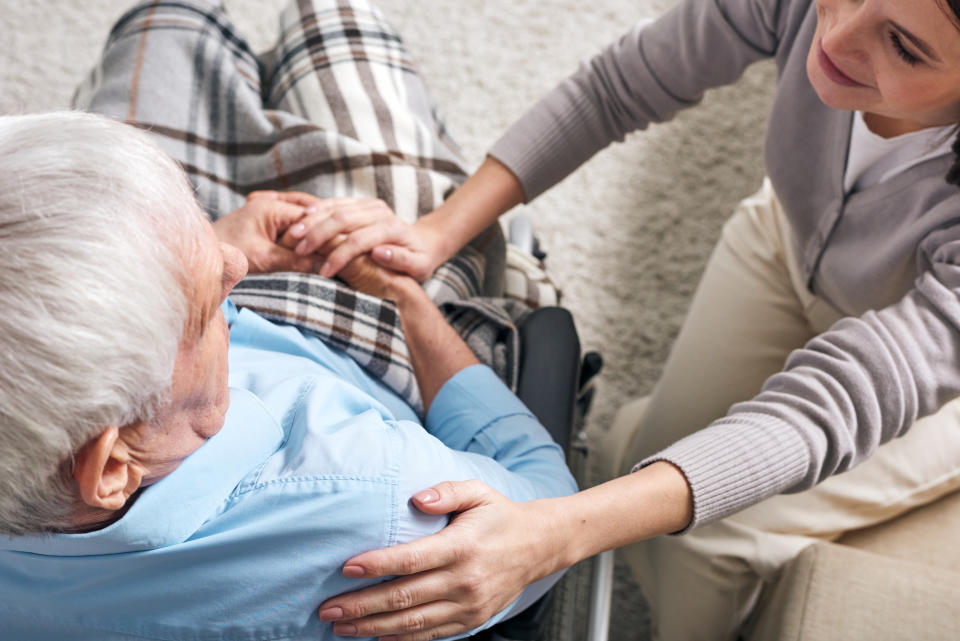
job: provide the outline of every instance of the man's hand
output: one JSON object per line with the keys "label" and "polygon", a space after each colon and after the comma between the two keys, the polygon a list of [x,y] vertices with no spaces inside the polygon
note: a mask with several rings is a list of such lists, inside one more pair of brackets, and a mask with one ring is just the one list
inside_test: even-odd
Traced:
{"label": "man's hand", "polygon": [[314,272],[317,264],[316,257],[300,255],[278,244],[280,237],[294,224],[308,214],[305,207],[280,197],[280,192],[263,191],[251,193],[243,206],[214,222],[213,227],[220,241],[233,245],[242,251],[247,258],[251,273],[266,273],[282,271]]}
{"label": "man's hand", "polygon": [[324,602],[319,609],[320,620],[334,621],[334,633],[343,636],[387,636],[392,641],[423,641],[456,634],[476,628],[514,601],[528,584],[562,568],[555,529],[549,525],[555,521],[552,499],[515,503],[477,480],[462,482],[447,482],[416,494],[412,501],[422,511],[433,514],[459,512],[445,529],[436,534],[388,549],[368,552],[347,560],[342,573],[349,578],[407,575],[357,592],[340,595]]}
{"label": "man's hand", "polygon": [[380,298],[392,300],[399,303],[401,298],[405,295],[409,295],[419,292],[422,297],[426,297],[419,284],[408,276],[391,271],[378,265],[372,261],[368,255],[362,255],[355,258],[340,271],[339,277],[355,290]]}

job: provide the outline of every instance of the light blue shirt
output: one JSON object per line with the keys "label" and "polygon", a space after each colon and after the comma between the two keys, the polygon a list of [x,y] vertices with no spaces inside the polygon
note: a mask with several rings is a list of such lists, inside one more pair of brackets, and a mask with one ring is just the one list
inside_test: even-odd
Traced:
{"label": "light blue shirt", "polygon": [[[333,639],[332,626],[317,619],[317,606],[330,596],[371,585],[374,580],[344,579],[339,572],[345,560],[361,552],[386,547],[441,530],[447,517],[424,515],[411,506],[409,496],[440,481],[479,478],[518,502],[576,492],[562,453],[522,403],[484,366],[468,367],[446,382],[431,405],[424,427],[401,399],[346,356],[292,327],[276,325],[227,301],[223,308],[231,325],[230,356],[231,400],[224,427],[166,477],[143,491],[122,519],[96,532],[0,539],[0,638],[21,640],[124,639],[204,640]],[[558,576],[536,583],[490,623],[516,613],[537,599]]]}

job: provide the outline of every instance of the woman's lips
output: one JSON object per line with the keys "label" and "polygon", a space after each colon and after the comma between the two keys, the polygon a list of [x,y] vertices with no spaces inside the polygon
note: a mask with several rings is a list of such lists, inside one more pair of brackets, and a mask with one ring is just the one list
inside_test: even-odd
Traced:
{"label": "woman's lips", "polygon": [[817,49],[818,61],[826,76],[836,83],[844,86],[853,87],[865,87],[867,86],[851,78],[841,71],[832,61],[822,48],[822,44],[818,42]]}

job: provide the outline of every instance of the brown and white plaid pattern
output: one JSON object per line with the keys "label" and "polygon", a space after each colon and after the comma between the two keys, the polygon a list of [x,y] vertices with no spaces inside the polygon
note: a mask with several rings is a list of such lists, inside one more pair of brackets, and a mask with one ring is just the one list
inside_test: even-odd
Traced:
{"label": "brown and white plaid pattern", "polygon": [[[443,125],[399,36],[388,26],[377,8],[365,0],[295,0],[280,14],[277,45],[265,53],[255,54],[234,28],[221,4],[199,0],[153,1],[141,3],[119,19],[109,36],[101,62],[75,94],[75,106],[129,122],[154,134],[161,146],[183,165],[212,220],[240,207],[247,193],[260,189],[299,190],[325,197],[376,197],[384,200],[407,223],[433,210],[466,176],[461,157]],[[341,348],[419,409],[420,399],[394,304],[353,291],[342,283],[312,275],[285,273],[249,276],[236,287],[231,299],[273,320],[294,324]],[[505,243],[499,226],[493,226],[445,265],[423,286],[472,349],[514,389],[519,355],[515,322],[532,306],[556,302],[555,291],[543,273],[530,270],[505,276]],[[513,293],[505,290],[505,280],[511,280]]]}

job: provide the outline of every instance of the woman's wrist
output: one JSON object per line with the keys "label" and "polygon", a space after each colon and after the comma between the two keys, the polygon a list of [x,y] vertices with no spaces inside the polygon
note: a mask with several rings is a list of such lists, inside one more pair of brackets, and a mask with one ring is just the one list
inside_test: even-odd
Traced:
{"label": "woman's wrist", "polygon": [[578,519],[573,518],[575,506],[570,505],[575,494],[570,496],[544,500],[548,511],[542,520],[547,531],[545,537],[551,544],[543,546],[550,551],[544,560],[547,566],[544,576],[563,570],[588,557],[580,537],[581,533],[577,525]]}
{"label": "woman's wrist", "polygon": [[456,211],[449,207],[446,201],[434,211],[419,218],[414,224],[420,233],[420,237],[427,247],[427,252],[431,259],[431,273],[458,252],[471,238],[463,239],[457,232]]}
{"label": "woman's wrist", "polygon": [[519,181],[508,168],[492,157],[488,157],[479,169],[445,201],[434,211],[418,219],[415,225],[421,228],[422,236],[429,245],[431,253],[437,261],[437,267],[455,254],[475,237],[497,221],[499,216],[524,200],[523,190]]}
{"label": "woman's wrist", "polygon": [[556,502],[551,516],[545,517],[552,532],[550,539],[561,539],[554,550],[563,564],[556,569],[568,566],[601,552],[653,537],[682,530],[688,526],[692,518],[693,510],[690,488],[682,472],[669,462],[660,461],[638,471],[590,488],[569,496],[550,500]]}

